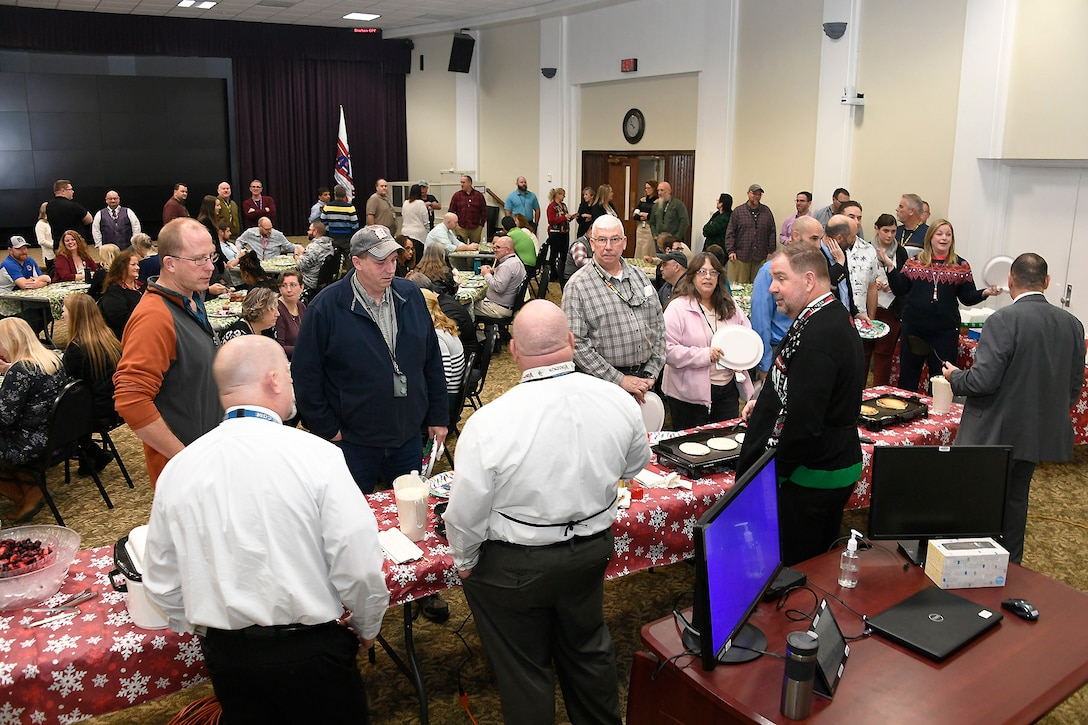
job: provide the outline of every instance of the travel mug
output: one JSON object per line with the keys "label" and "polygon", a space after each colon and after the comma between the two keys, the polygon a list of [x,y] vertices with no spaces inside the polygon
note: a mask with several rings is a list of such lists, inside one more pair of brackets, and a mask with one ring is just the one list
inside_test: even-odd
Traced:
{"label": "travel mug", "polygon": [[818,649],[818,637],[815,633],[807,631],[798,631],[787,635],[787,650],[780,709],[784,716],[791,719],[803,719],[809,716],[812,701],[814,680]]}

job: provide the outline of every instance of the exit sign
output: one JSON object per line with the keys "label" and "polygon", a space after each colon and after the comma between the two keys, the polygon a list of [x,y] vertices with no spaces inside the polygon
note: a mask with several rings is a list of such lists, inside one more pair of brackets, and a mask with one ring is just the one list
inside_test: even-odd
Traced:
{"label": "exit sign", "polygon": [[637,58],[621,59],[621,72],[636,72],[638,69],[638,62]]}

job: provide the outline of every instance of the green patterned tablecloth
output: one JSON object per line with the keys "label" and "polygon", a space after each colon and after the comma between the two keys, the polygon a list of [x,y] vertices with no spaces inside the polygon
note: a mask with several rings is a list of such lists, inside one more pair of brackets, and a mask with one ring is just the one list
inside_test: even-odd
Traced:
{"label": "green patterned tablecloth", "polygon": [[455,296],[458,301],[463,305],[469,305],[484,298],[488,287],[482,276],[473,274],[460,273],[460,285]]}
{"label": "green patterned tablecloth", "polygon": [[240,318],[242,302],[230,302],[228,298],[220,296],[205,300],[205,308],[208,314],[211,325],[216,331],[224,330]]}
{"label": "green patterned tablecloth", "polygon": [[266,272],[280,274],[287,271],[292,271],[297,269],[297,261],[293,255],[278,255],[269,258],[261,262],[262,269]]}
{"label": "green patterned tablecloth", "polygon": [[48,285],[42,288],[31,290],[16,290],[0,294],[0,315],[8,316],[19,314],[26,305],[37,305],[48,304],[52,312],[54,319],[60,319],[63,311],[63,299],[70,294],[87,291],[90,285],[82,282],[61,282]]}

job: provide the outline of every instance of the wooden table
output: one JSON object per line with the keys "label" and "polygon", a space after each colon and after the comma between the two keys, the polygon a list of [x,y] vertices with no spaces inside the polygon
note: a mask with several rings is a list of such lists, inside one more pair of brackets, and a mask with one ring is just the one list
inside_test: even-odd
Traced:
{"label": "wooden table", "polygon": [[[1023,596],[1041,611],[1038,622],[1026,622],[1005,611],[1002,623],[940,665],[877,636],[849,643],[852,651],[834,701],[815,697],[808,723],[899,723],[1033,723],[1088,681],[1088,595],[1050,578],[1013,564],[1005,587],[954,590],[959,595],[999,612],[1001,599]],[[673,616],[645,625],[641,636],[649,651],[635,654],[626,715],[628,725],[659,723],[790,723],[779,711],[784,662],[766,655],[745,665],[720,666],[707,673],[695,657],[683,656],[664,666],[655,680],[651,677],[659,661],[684,652]],[[850,591],[837,586],[839,552],[828,553],[797,566],[813,583],[840,598],[856,612],[873,615],[932,584],[919,567],[903,568],[904,561],[891,546],[881,544],[861,553],[859,588]],[[768,651],[785,653],[785,636],[808,625],[790,620],[772,604],[761,604],[750,620],[768,636]],[[838,601],[826,597],[846,637],[861,634],[864,624]],[[816,601],[810,593],[796,592],[788,605],[811,611]]]}

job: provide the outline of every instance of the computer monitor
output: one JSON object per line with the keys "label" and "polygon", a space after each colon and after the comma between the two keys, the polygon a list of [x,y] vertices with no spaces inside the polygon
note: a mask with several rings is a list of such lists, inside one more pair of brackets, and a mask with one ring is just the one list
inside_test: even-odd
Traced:
{"label": "computer monitor", "polygon": [[938,538],[995,537],[1003,532],[1006,491],[1011,470],[1012,446],[917,446],[883,447],[873,449],[868,535],[871,540],[900,540],[900,548],[915,564],[924,565],[928,540]]}
{"label": "computer monitor", "polygon": [[761,630],[746,622],[781,568],[781,556],[774,449],[771,449],[739,477],[729,492],[700,518],[695,527],[696,582],[693,612],[694,627],[697,632],[697,645],[704,669],[711,670],[719,663],[733,664],[754,659],[766,648],[767,641]]}

